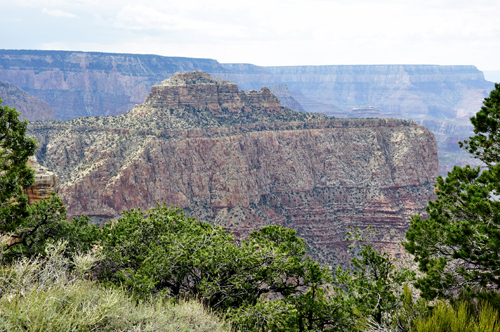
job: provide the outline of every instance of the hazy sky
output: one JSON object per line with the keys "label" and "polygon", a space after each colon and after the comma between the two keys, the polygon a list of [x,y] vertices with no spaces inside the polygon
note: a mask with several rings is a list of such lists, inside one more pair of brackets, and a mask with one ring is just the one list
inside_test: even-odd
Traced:
{"label": "hazy sky", "polygon": [[263,65],[377,64],[472,64],[483,70],[500,70],[500,0],[341,0],[337,1],[319,0],[255,0],[251,1],[151,0],[142,1],[116,0],[0,0],[1,12],[0,28],[1,34],[0,49],[47,49],[139,53],[149,53],[170,56],[212,58],[222,62],[242,62]]}

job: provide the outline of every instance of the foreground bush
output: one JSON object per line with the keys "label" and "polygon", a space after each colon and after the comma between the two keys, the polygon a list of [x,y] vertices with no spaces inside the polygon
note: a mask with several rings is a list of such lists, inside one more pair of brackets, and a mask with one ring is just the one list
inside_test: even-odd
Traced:
{"label": "foreground bush", "polygon": [[69,259],[64,256],[64,243],[47,246],[46,259],[37,258],[20,260],[0,270],[0,331],[212,331],[228,331],[219,319],[207,313],[201,305],[194,301],[180,301],[176,304],[159,299],[153,299],[137,302],[133,300],[122,289],[107,289],[94,282],[85,280],[85,276],[98,258],[96,254],[74,255]]}
{"label": "foreground bush", "polygon": [[303,261],[306,250],[304,241],[296,236],[296,231],[276,226],[268,226],[252,233],[248,240],[236,241],[231,234],[223,229],[185,216],[182,210],[159,205],[147,211],[136,210],[124,211],[121,219],[104,225],[103,230],[102,246],[105,257],[99,267],[99,276],[101,280],[125,286],[139,297],[162,293],[170,297],[187,296],[201,299],[213,309],[221,310],[255,304],[263,294],[277,294],[284,296],[298,292],[307,282],[307,271],[312,269],[316,270],[315,282],[321,284],[327,269],[320,267],[319,263],[310,260]]}

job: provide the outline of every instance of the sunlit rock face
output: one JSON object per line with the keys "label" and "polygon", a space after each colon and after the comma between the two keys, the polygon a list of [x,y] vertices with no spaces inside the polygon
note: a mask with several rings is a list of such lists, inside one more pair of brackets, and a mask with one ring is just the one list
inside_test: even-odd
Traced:
{"label": "sunlit rock face", "polygon": [[428,200],[433,197],[433,185],[438,169],[437,146],[432,132],[410,120],[382,119],[333,119],[321,114],[295,112],[281,106],[277,98],[266,89],[245,93],[232,83],[219,80],[199,71],[176,75],[151,89],[146,101],[125,114],[110,117],[84,118],[61,122],[31,124],[29,134],[39,140],[38,156],[42,164],[55,170],[61,177],[61,194],[67,204],[69,216],[88,214],[96,220],[116,218],[123,209],[153,207],[159,201],[185,209],[187,214],[223,227],[241,237],[264,225],[275,224],[293,228],[304,238],[313,257],[329,264],[346,260],[345,232],[350,226],[359,227],[373,226],[380,231],[373,240],[395,255],[402,253],[399,245],[411,215],[423,210]]}

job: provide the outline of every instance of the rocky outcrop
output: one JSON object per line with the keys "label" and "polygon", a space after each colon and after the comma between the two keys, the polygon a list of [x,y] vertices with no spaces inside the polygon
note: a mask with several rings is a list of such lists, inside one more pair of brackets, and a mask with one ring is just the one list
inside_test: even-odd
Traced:
{"label": "rocky outcrop", "polygon": [[493,88],[493,83],[484,80],[483,74],[474,66],[402,65],[288,66],[264,67],[247,64],[221,64],[214,60],[204,59],[166,57],[154,55],[142,55],[83,52],[14,50],[0,50],[0,81],[7,81],[20,87],[29,93],[47,102],[54,109],[57,119],[70,119],[83,116],[93,116],[112,115],[124,113],[145,100],[151,85],[157,85],[165,78],[177,72],[200,70],[210,73],[214,76],[237,83],[246,90],[260,90],[262,86],[287,85],[293,96],[307,112],[347,112],[354,108],[369,106],[379,109],[384,113],[400,113],[402,118],[422,119],[427,118],[451,118],[467,116],[477,112],[485,95]]}
{"label": "rocky outcrop", "polygon": [[[433,131],[438,141],[439,159],[440,165],[439,174],[445,175],[456,165],[462,166],[467,164],[478,165],[477,161],[471,159],[469,154],[459,149],[457,142],[473,135],[469,118],[480,109],[484,98],[493,87],[493,83],[486,81],[482,72],[473,66],[404,65],[292,66],[260,67],[242,64],[223,64],[231,72],[218,74],[221,78],[233,80],[247,89],[257,86],[281,83],[286,85],[290,88],[292,96],[299,101],[306,111],[323,113],[337,118],[354,117],[402,118],[415,120]],[[379,110],[379,113],[361,111],[360,108],[368,109],[370,107]]]}
{"label": "rocky outcrop", "polygon": [[25,192],[28,196],[29,204],[32,204],[43,199],[48,199],[52,193],[58,193],[59,189],[59,180],[57,175],[53,172],[47,168],[40,165],[37,161],[36,157],[33,156],[28,159],[28,166],[35,171],[35,179],[34,183],[31,187],[26,189]]}
{"label": "rocky outcrop", "polygon": [[381,231],[374,241],[395,254],[401,253],[399,245],[411,215],[422,210],[433,194],[433,183],[438,169],[436,140],[431,132],[413,121],[389,119],[332,119],[323,115],[300,113],[281,107],[267,91],[242,93],[235,85],[195,72],[174,77],[153,88],[145,103],[121,116],[78,119],[70,121],[34,124],[30,126],[30,135],[39,140],[40,149],[36,152],[43,164],[55,170],[62,178],[61,192],[71,217],[82,213],[104,220],[116,217],[123,209],[152,207],[158,202],[179,206],[192,216],[222,226],[238,235],[244,235],[256,228],[270,224],[282,225],[296,229],[307,242],[310,253],[323,262],[332,264],[346,258],[344,238],[347,227],[372,225]]}
{"label": "rocky outcrop", "polygon": [[239,90],[237,85],[231,82],[218,79],[213,79],[210,74],[198,71],[187,73],[175,73],[174,76],[164,81],[159,86],[153,86],[151,92],[147,98],[147,103],[153,102],[156,107],[161,107],[165,109],[194,108],[218,113],[225,109],[231,112],[237,112],[244,111],[245,107],[249,110],[255,107],[271,110],[278,110],[280,107],[280,101],[272,94],[268,88],[263,87],[259,93],[255,90],[251,90],[247,93]]}
{"label": "rocky outcrop", "polygon": [[36,98],[27,93],[20,88],[7,82],[0,82],[0,97],[5,105],[17,108],[15,109],[21,113],[20,119],[22,120],[26,119],[33,121],[55,120],[54,112],[48,104],[47,102]]}

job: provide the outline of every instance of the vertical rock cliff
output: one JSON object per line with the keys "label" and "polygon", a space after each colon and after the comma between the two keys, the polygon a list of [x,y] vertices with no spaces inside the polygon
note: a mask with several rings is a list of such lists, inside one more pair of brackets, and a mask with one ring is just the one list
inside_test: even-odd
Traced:
{"label": "vertical rock cliff", "polygon": [[178,206],[199,219],[220,225],[242,237],[255,228],[270,224],[276,224],[294,228],[306,240],[310,253],[322,262],[332,264],[346,259],[345,232],[349,226],[362,227],[372,225],[381,231],[374,241],[395,254],[400,253],[399,243],[407,226],[410,215],[422,210],[433,194],[433,186],[438,166],[436,140],[431,132],[413,121],[388,119],[332,119],[320,114],[302,113],[281,107],[279,101],[266,89],[244,93],[233,83],[214,78],[200,72],[175,75],[161,84],[153,87],[145,102],[123,115],[34,124],[30,126],[30,135],[39,140],[38,157],[45,166],[52,168],[61,176],[61,194],[68,206],[68,215],[88,214],[98,222],[116,217],[123,209],[153,207],[158,201]]}

